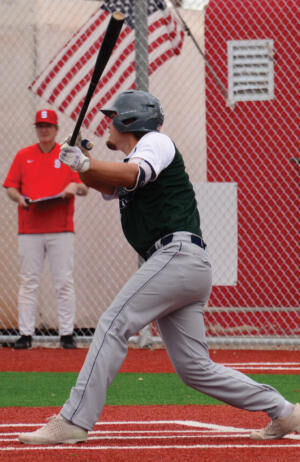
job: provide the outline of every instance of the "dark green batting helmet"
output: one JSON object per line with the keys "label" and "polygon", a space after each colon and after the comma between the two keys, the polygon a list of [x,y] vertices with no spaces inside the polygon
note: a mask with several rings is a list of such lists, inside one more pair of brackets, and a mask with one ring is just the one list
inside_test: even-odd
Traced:
{"label": "dark green batting helmet", "polygon": [[129,90],[121,93],[117,96],[110,106],[99,110],[109,118],[113,118],[113,125],[120,133],[133,132],[144,132],[157,131],[162,126],[164,119],[164,113],[159,100],[150,93],[139,90]]}

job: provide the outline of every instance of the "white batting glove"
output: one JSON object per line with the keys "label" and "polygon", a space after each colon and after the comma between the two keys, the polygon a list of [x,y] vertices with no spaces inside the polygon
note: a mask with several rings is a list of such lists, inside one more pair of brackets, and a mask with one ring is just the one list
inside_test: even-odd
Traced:
{"label": "white batting glove", "polygon": [[83,172],[87,171],[90,167],[90,159],[82,153],[78,146],[70,146],[66,143],[62,145],[61,150],[59,156],[59,160],[63,163],[67,165],[73,170],[79,172]]}
{"label": "white batting glove", "polygon": [[[85,155],[88,155],[88,151],[92,150],[92,149],[94,145],[92,142],[87,139],[83,139],[81,135],[81,133],[80,131],[76,139],[75,146],[78,146]],[[69,135],[63,142],[62,144],[66,144],[65,143],[69,144],[71,139],[72,135]]]}

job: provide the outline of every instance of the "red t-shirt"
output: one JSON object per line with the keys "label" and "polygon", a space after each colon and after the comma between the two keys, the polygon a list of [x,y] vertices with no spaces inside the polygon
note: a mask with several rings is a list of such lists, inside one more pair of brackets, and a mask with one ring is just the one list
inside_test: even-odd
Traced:
{"label": "red t-shirt", "polygon": [[[78,174],[59,161],[60,144],[56,144],[50,153],[43,153],[40,149],[38,143],[20,150],[15,157],[4,182],[3,186],[7,188],[12,187],[18,189],[20,193],[29,198],[34,200],[42,197],[52,196],[61,193],[67,185],[72,182],[81,183]],[[74,210],[74,197],[70,199],[57,199],[35,203],[30,205],[27,210],[18,206],[18,211],[19,233],[31,234],[34,233],[45,233],[74,231],[74,224],[73,220]]]}

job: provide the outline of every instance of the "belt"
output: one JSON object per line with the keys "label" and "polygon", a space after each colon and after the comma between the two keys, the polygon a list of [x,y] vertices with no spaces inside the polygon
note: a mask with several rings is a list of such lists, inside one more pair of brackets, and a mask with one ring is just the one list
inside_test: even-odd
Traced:
{"label": "belt", "polygon": [[[174,235],[172,234],[168,234],[168,235],[155,242],[146,252],[147,258],[150,258],[153,254],[155,252],[160,248],[164,246],[165,246],[173,241]],[[200,236],[194,235],[193,234],[189,236],[190,238],[191,243],[192,243],[200,247],[204,250],[205,250],[206,246],[205,242],[203,240]],[[186,238],[181,240],[186,241]],[[180,238],[177,239],[180,241]]]}

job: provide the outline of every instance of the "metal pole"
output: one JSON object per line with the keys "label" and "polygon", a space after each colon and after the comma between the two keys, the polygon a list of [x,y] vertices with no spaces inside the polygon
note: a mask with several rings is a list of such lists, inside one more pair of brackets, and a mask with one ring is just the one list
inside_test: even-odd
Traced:
{"label": "metal pole", "polygon": [[[136,73],[136,90],[149,91],[148,61],[148,0],[135,0],[135,35]],[[138,266],[141,266],[144,261],[141,257],[139,257]]]}
{"label": "metal pole", "polygon": [[[135,0],[135,38],[136,42],[135,46],[136,60],[136,90],[149,91],[148,59],[148,0]],[[140,347],[149,347],[153,344],[152,329],[152,323],[139,330],[139,334],[137,337],[137,342]],[[142,266],[144,260],[139,255],[138,260],[138,267]]]}
{"label": "metal pole", "polygon": [[136,43],[135,47],[136,57],[136,89],[146,91],[148,91],[149,87],[148,64],[148,0],[135,0],[135,37]]}

